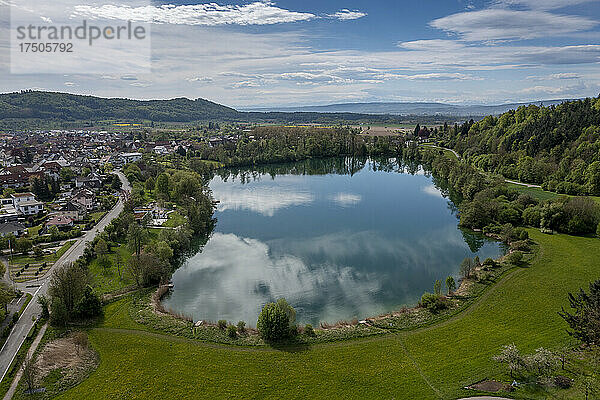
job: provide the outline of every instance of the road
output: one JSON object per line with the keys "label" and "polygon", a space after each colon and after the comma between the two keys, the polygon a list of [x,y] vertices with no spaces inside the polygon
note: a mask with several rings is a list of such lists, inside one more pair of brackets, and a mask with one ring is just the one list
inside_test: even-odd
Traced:
{"label": "road", "polygon": [[[1,376],[0,381],[3,379],[22,344],[33,325],[33,316],[37,318],[40,314],[41,310],[37,300],[42,295],[46,295],[48,291],[48,284],[53,271],[57,267],[66,263],[76,261],[83,253],[87,242],[91,241],[115,218],[120,214],[123,209],[123,199],[119,198],[117,204],[99,221],[97,225],[78,239],[74,245],[61,256],[39,282],[38,285],[32,285],[32,282],[28,282],[17,284],[17,287],[24,292],[29,292],[34,296],[20,317],[0,351],[0,370]],[[123,190],[128,191],[132,190],[126,178],[120,171],[116,171],[123,184]]]}
{"label": "road", "polygon": [[[530,184],[525,183],[507,179],[505,179],[505,182],[513,184],[527,187],[532,188],[541,188],[541,186],[540,185]],[[446,150],[452,152],[460,161],[461,157],[455,150],[435,145],[428,144],[424,144],[423,147],[428,147],[437,148],[442,150]]]}

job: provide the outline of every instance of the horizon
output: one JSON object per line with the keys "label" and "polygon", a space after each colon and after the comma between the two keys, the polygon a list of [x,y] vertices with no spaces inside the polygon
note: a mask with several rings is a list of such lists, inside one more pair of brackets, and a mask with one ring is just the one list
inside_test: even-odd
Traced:
{"label": "horizon", "polygon": [[[11,23],[25,25],[33,21],[46,27],[84,21],[108,21],[114,24],[131,21],[151,27],[151,67],[148,73],[45,73],[41,65],[39,73],[10,73],[9,56],[0,60],[0,92],[12,92],[30,89],[105,97],[144,100],[176,98],[205,99],[237,109],[315,106],[354,103],[383,103],[432,102],[456,105],[495,105],[593,97],[600,93],[600,74],[596,71],[600,57],[600,2],[592,0],[476,0],[434,1],[431,6],[423,7],[417,2],[376,2],[369,4],[356,0],[322,3],[315,1],[220,1],[216,3],[185,1],[147,3],[139,0],[106,5],[82,5],[70,0],[42,4],[37,0],[10,1],[0,0],[0,48],[6,52],[10,46]],[[148,66],[134,60],[130,51],[102,58],[93,67],[110,71],[114,64],[142,72]],[[65,63],[65,67],[88,71],[89,63]]]}

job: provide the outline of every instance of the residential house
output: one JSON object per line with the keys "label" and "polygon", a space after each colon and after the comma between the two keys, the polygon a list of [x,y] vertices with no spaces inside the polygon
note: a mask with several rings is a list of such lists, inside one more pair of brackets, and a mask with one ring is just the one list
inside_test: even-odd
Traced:
{"label": "residential house", "polygon": [[75,221],[81,221],[86,217],[87,213],[87,209],[82,205],[76,202],[68,201],[64,206],[59,209],[58,214],[64,217],[67,217]]}
{"label": "residential house", "polygon": [[129,153],[121,153],[120,156],[121,159],[123,164],[126,164],[134,162],[141,160],[142,156],[142,153],[136,152],[131,152]]}
{"label": "residential house", "polygon": [[71,201],[80,205],[84,207],[87,211],[93,210],[96,206],[96,196],[91,190],[87,189],[81,189],[74,193]]}
{"label": "residential house", "polygon": [[102,187],[102,182],[100,178],[96,175],[92,174],[86,177],[76,177],[75,182],[75,187],[78,188],[97,189]]}
{"label": "residential house", "polygon": [[49,230],[52,226],[56,226],[59,230],[67,230],[73,227],[74,223],[72,219],[68,217],[67,217],[59,215],[52,217],[46,224],[46,230]]}
{"label": "residential house", "polygon": [[41,202],[36,200],[33,193],[28,192],[26,193],[15,193],[10,195],[13,201],[13,206],[19,214],[28,215],[34,215],[44,210],[44,204]]}
{"label": "residential house", "polygon": [[26,233],[26,227],[22,224],[18,222],[8,222],[6,223],[0,223],[0,236],[4,237],[12,234],[16,237],[18,237]]}

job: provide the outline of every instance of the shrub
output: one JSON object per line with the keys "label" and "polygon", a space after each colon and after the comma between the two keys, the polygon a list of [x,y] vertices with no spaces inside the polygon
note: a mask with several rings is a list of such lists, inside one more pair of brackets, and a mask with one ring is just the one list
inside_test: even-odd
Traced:
{"label": "shrub", "polygon": [[435,313],[447,308],[447,304],[443,296],[438,295],[426,292],[422,296],[419,305],[424,308],[425,308],[434,313]]}
{"label": "shrub", "polygon": [[313,328],[311,324],[307,324],[304,328],[304,332],[307,336],[314,337],[315,335],[314,329]]}
{"label": "shrub", "polygon": [[236,326],[232,325],[229,325],[227,328],[227,333],[230,338],[236,338],[237,336],[237,330]]}
{"label": "shrub", "polygon": [[15,312],[12,316],[12,320],[13,324],[16,324],[17,320],[18,322],[19,317],[19,313],[17,312]]}
{"label": "shrub", "polygon": [[523,258],[523,253],[519,251],[514,251],[507,256],[507,260],[511,263],[515,265],[519,265],[522,262]]}
{"label": "shrub", "polygon": [[496,265],[496,261],[489,257],[484,260],[483,265],[489,267],[495,267]]}
{"label": "shrub", "polygon": [[262,337],[267,341],[279,341],[288,338],[293,332],[293,323],[295,320],[295,311],[283,298],[274,303],[269,303],[264,306],[259,316],[257,323],[257,327]]}
{"label": "shrub", "polygon": [[510,248],[513,250],[523,251],[526,252],[530,251],[529,241],[525,240],[521,240],[510,243]]}
{"label": "shrub", "polygon": [[246,323],[243,321],[239,321],[237,324],[237,331],[241,334],[245,332],[246,330]]}
{"label": "shrub", "polygon": [[572,381],[570,378],[560,375],[559,375],[554,378],[554,384],[558,387],[562,389],[567,389],[571,387],[572,385]]}
{"label": "shrub", "polygon": [[223,320],[219,320],[217,324],[219,329],[224,330],[226,329],[227,325],[227,321]]}

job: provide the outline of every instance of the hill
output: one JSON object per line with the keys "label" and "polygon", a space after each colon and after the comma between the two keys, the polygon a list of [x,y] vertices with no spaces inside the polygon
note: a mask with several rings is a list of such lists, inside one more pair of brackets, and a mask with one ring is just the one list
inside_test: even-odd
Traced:
{"label": "hill", "polygon": [[184,98],[179,98],[168,100],[154,100],[144,101],[119,98],[104,98],[53,92],[25,91],[17,93],[0,94],[0,119],[10,118],[72,121],[77,120],[145,120],[171,122],[185,122],[212,119],[228,119],[235,118],[239,112],[231,108],[202,99],[191,100]]}
{"label": "hill", "polygon": [[361,122],[398,123],[403,121],[398,117],[387,115],[371,115],[355,113],[276,112],[242,112],[201,98],[193,100],[185,98],[178,98],[166,100],[134,100],[122,98],[109,98],[54,92],[30,91],[22,91],[13,93],[0,94],[0,127],[7,129],[25,129],[49,127],[73,127],[105,121],[122,121],[133,122],[148,121],[168,123],[188,123],[205,121],[287,123],[354,123]]}
{"label": "hill", "polygon": [[600,195],[600,97],[566,102],[557,106],[541,107],[530,105],[506,112],[498,117],[488,116],[477,122],[470,121],[460,126],[451,127],[445,126],[440,133],[441,144],[454,149],[476,166],[484,170],[500,174],[508,178],[534,184],[541,184],[544,189],[572,195]]}
{"label": "hill", "polygon": [[560,104],[568,100],[558,99],[560,100],[550,100],[522,103],[512,103],[497,105],[457,105],[441,103],[413,102],[383,102],[361,103],[345,103],[317,106],[259,108],[249,109],[246,111],[273,112],[307,112],[330,113],[352,113],[371,114],[382,115],[380,114],[411,116],[432,116],[439,115],[459,117],[498,115],[521,106],[534,104],[538,105],[541,103],[547,106]]}

